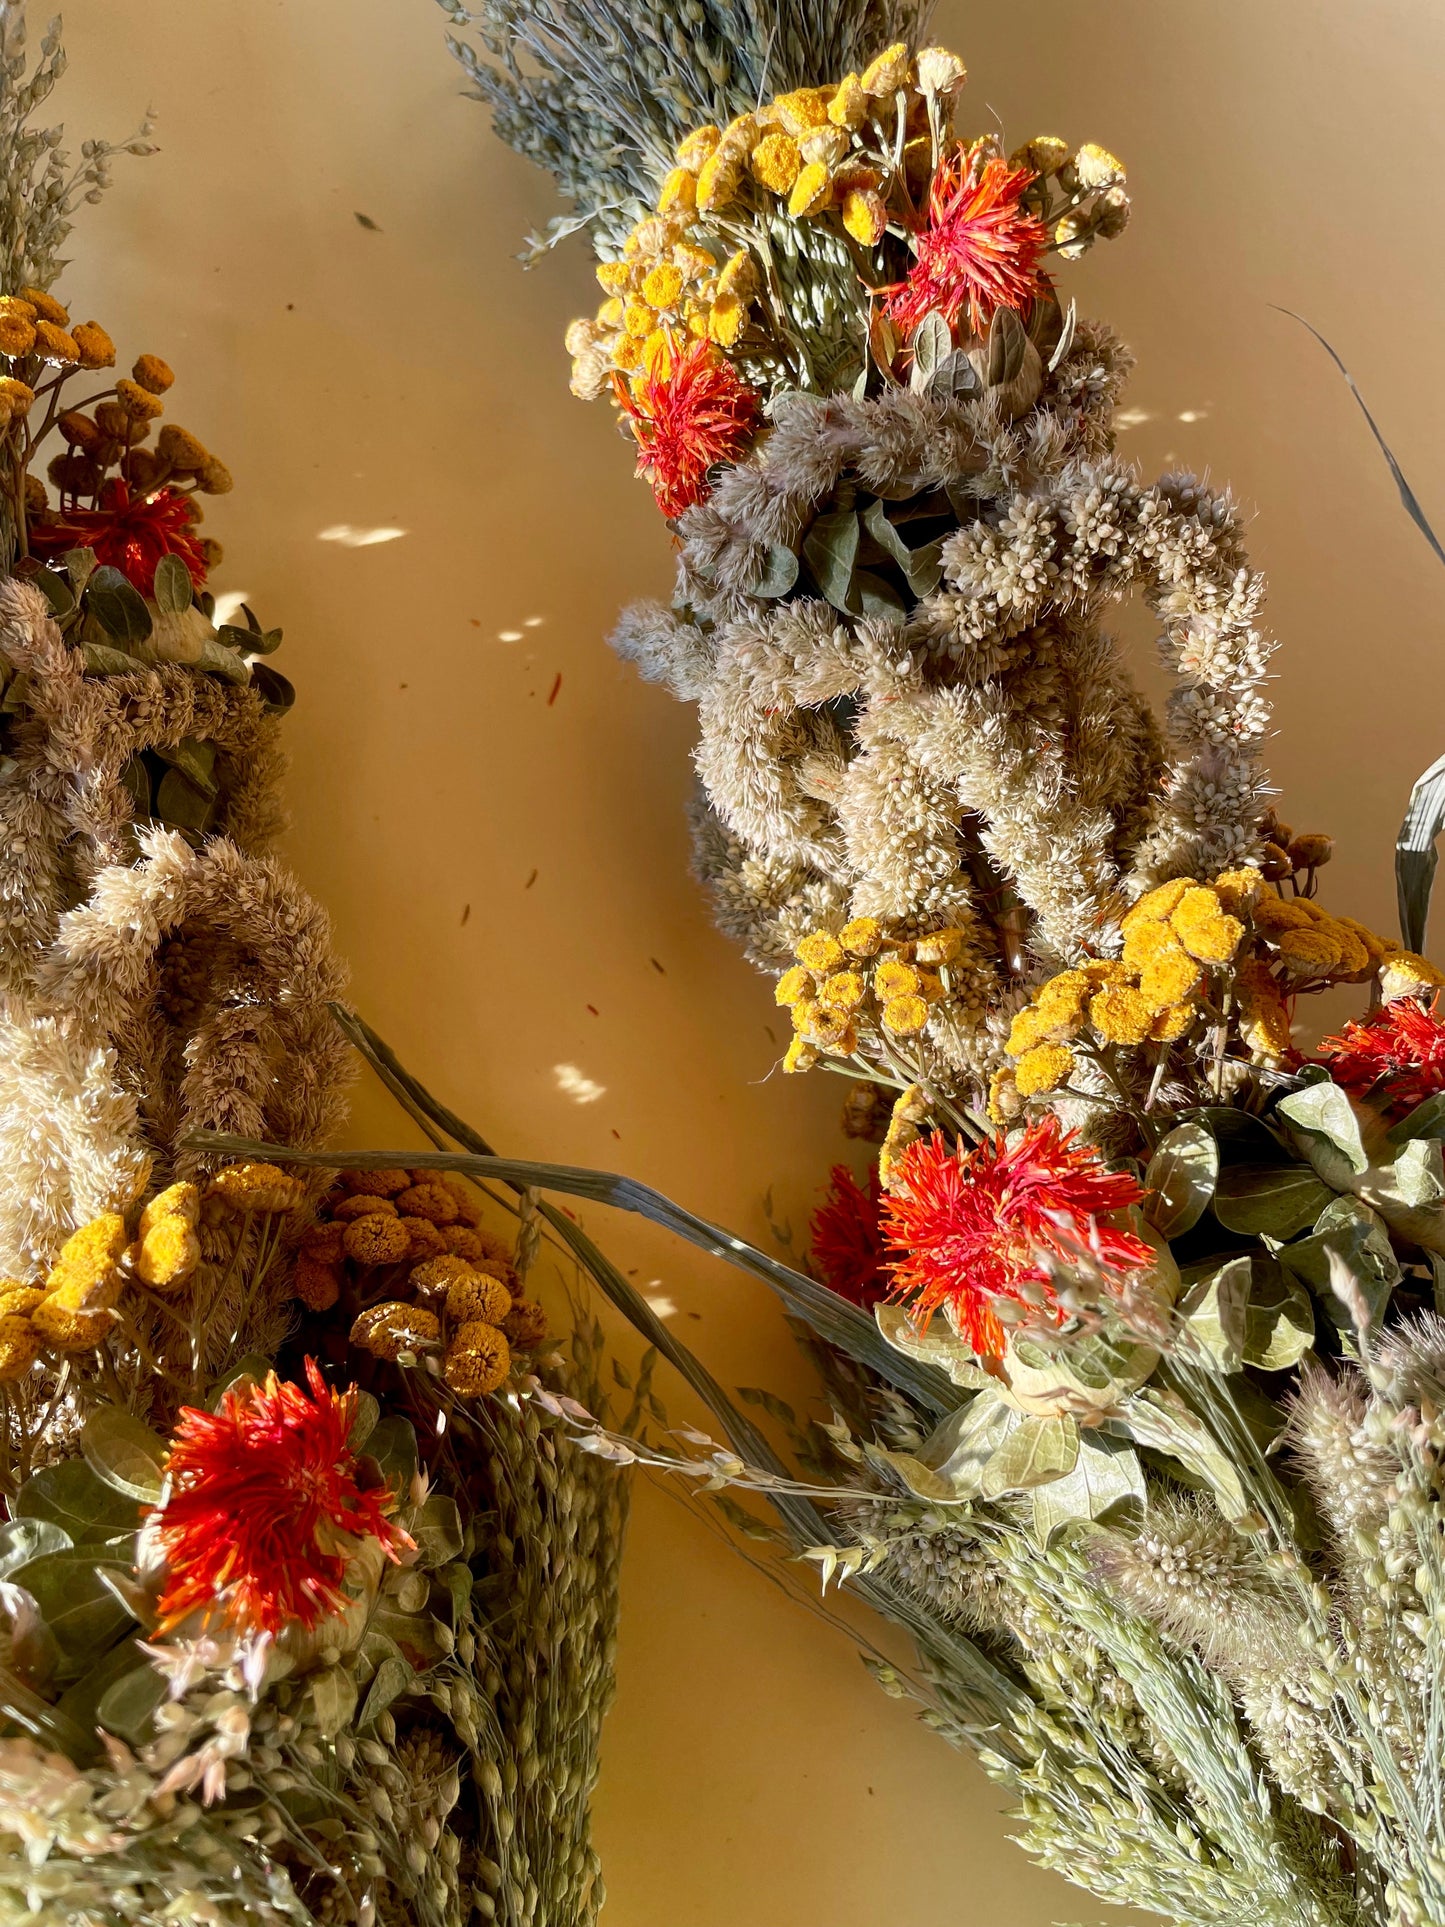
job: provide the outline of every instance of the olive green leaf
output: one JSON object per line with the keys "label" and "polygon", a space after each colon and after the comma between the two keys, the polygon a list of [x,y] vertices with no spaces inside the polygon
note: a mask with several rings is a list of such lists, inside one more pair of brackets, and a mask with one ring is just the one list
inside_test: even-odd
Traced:
{"label": "olive green leaf", "polygon": [[1078,1457],[1072,1469],[1061,1478],[1032,1489],[1033,1535],[1046,1548],[1069,1526],[1079,1524],[1131,1525],[1144,1516],[1146,1489],[1142,1466],[1136,1451],[1125,1442],[1091,1429],[1080,1434]]}
{"label": "olive green leaf", "polygon": [[799,572],[799,559],[794,551],[782,544],[776,543],[769,546],[765,566],[760,576],[748,585],[748,593],[761,599],[775,599],[788,595],[796,585]]}
{"label": "olive green leaf", "polygon": [[418,1457],[415,1431],[409,1421],[396,1413],[382,1419],[375,1427],[367,1441],[366,1449],[369,1456],[374,1459],[394,1489],[405,1493],[417,1473]]}
{"label": "olive green leaf", "polygon": [[207,636],[203,641],[201,652],[194,665],[198,671],[214,673],[238,685],[247,685],[251,679],[251,672],[235,651],[225,647],[214,637]]}
{"label": "olive green leaf", "polygon": [[372,1724],[398,1698],[410,1690],[416,1678],[415,1670],[398,1654],[392,1654],[382,1659],[371,1681],[356,1724],[363,1729]]}
{"label": "olive green leaf", "polygon": [[[936,1319],[925,1329],[918,1328],[904,1306],[884,1302],[874,1308],[874,1319],[880,1333],[889,1345],[906,1356],[940,1368],[959,1386],[979,1390],[996,1387],[996,1381],[979,1363],[973,1350],[948,1327],[944,1320]],[[965,1406],[951,1416],[956,1419],[969,1408]]]}
{"label": "olive green leaf", "polygon": [[87,610],[113,639],[129,649],[144,643],[152,633],[152,619],[143,597],[119,570],[107,564],[95,568],[88,582],[85,600]]}
{"label": "olive green leaf", "polygon": [[1357,1298],[1367,1311],[1370,1326],[1377,1326],[1390,1295],[1402,1275],[1384,1220],[1360,1200],[1352,1197],[1336,1197],[1320,1215],[1313,1236],[1282,1246],[1277,1254],[1280,1263],[1314,1292],[1330,1319],[1349,1342],[1357,1327]]}
{"label": "olive green leaf", "polygon": [[1209,1489],[1227,1518],[1241,1519],[1250,1508],[1235,1466],[1214,1439],[1202,1420],[1174,1392],[1151,1386],[1129,1400],[1124,1409],[1104,1421],[1105,1431],[1170,1458]]}
{"label": "olive green leaf", "polygon": [[202,833],[208,828],[213,816],[215,799],[213,795],[208,796],[194,786],[174,767],[164,775],[155,793],[154,814],[171,827]]}
{"label": "olive green leaf", "polygon": [[922,390],[953,349],[952,331],[941,312],[930,311],[918,324],[911,338],[912,364],[909,386],[916,391]]}
{"label": "olive green leaf", "polygon": [[941,541],[932,542],[915,551],[910,549],[888,517],[882,500],[873,500],[862,513],[862,522],[877,543],[901,568],[912,592],[920,598],[931,594],[942,578]]}
{"label": "olive green leaf", "polygon": [[296,699],[296,692],[289,679],[266,663],[259,662],[251,665],[249,679],[268,709],[274,713],[283,713],[293,707]]}
{"label": "olive green leaf", "polygon": [[1406,1143],[1394,1162],[1395,1188],[1406,1204],[1416,1208],[1437,1207],[1445,1198],[1445,1158],[1439,1138],[1416,1137]]}
{"label": "olive green leaf", "polygon": [[49,605],[51,614],[58,622],[75,613],[77,605],[76,596],[72,585],[66,576],[51,568],[41,568],[32,579],[33,585],[40,589]]}
{"label": "olive green leaf", "polygon": [[[33,1596],[47,1628],[63,1654],[72,1660],[89,1657],[113,1644],[135,1619],[105,1581],[93,1548],[81,1547],[45,1555],[21,1568],[14,1580]],[[116,1564],[115,1570],[123,1574],[127,1569]]]}
{"label": "olive green leaf", "polygon": [[110,645],[87,641],[81,648],[82,666],[88,672],[101,675],[134,674],[144,667],[140,660],[124,650]]}
{"label": "olive green leaf", "polygon": [[81,1431],[80,1445],[87,1465],[105,1485],[131,1499],[154,1505],[160,1498],[167,1447],[163,1441],[130,1412],[118,1406],[103,1406],[91,1414]]}
{"label": "olive green leaf", "polygon": [[342,1665],[329,1666],[316,1674],[309,1689],[316,1729],[323,1740],[332,1740],[346,1728],[356,1710],[359,1694],[358,1684],[353,1674]]}
{"label": "olive green leaf", "polygon": [[365,1450],[380,1419],[380,1405],[371,1393],[358,1390],[353,1393],[354,1403],[354,1417],[348,1437],[348,1444],[353,1453]]}
{"label": "olive green leaf", "polygon": [[1445,1092],[1437,1092],[1415,1107],[1387,1133],[1389,1144],[1399,1147],[1418,1139],[1445,1139]]}
{"label": "olive green leaf", "polygon": [[97,566],[96,552],[88,547],[80,547],[64,552],[60,559],[70,581],[75,596],[78,600],[83,594]]}
{"label": "olive green leaf", "polygon": [[847,606],[849,613],[866,617],[902,616],[906,614],[905,604],[896,590],[883,578],[867,570],[854,569]]}
{"label": "olive green leaf", "polygon": [[1284,1371],[1295,1365],[1312,1346],[1316,1337],[1314,1315],[1309,1295],[1300,1282],[1276,1262],[1254,1260],[1245,1324],[1244,1363],[1269,1371]]}
{"label": "olive green leaf", "polygon": [[214,744],[192,737],[185,737],[172,748],[159,752],[167,764],[180,772],[192,788],[208,799],[213,799],[219,790],[214,776],[216,753]]}
{"label": "olive green leaf", "polygon": [[192,603],[193,587],[189,572],[179,555],[169,554],[161,558],[156,567],[152,594],[157,607],[162,613],[179,614],[189,609]]}
{"label": "olive green leaf", "polygon": [[21,1518],[0,1523],[0,1580],[7,1579],[21,1567],[44,1555],[69,1549],[73,1542],[68,1532],[49,1519]]}
{"label": "olive green leaf", "polygon": [[107,1731],[137,1746],[145,1743],[153,1737],[153,1715],[166,1698],[167,1684],[166,1677],[148,1662],[131,1667],[109,1685],[99,1700],[96,1711],[98,1723]]}
{"label": "olive green leaf", "polygon": [[981,1496],[992,1501],[1010,1492],[1031,1490],[1065,1476],[1073,1470],[1079,1458],[1080,1438],[1078,1423],[1073,1417],[1024,1415],[1010,1429],[982,1469]]}
{"label": "olive green leaf", "polygon": [[448,1563],[436,1569],[432,1576],[446,1591],[450,1603],[451,1623],[454,1630],[461,1630],[470,1603],[474,1582],[470,1567],[463,1560]]}
{"label": "olive green leaf", "polygon": [[1189,1120],[1166,1134],[1154,1151],[1144,1175],[1146,1220],[1166,1239],[1175,1239],[1195,1226],[1210,1202],[1219,1176],[1220,1155],[1213,1132],[1205,1125]]}
{"label": "olive green leaf", "polygon": [[1006,385],[1016,377],[1022,368],[1028,347],[1028,335],[1018,315],[1007,306],[995,310],[989,329],[987,349],[987,386],[994,387]]}
{"label": "olive green leaf", "polygon": [[803,554],[821,592],[832,605],[846,613],[849,609],[849,595],[854,576],[860,537],[858,515],[850,510],[835,510],[816,518],[803,539]]}
{"label": "olive green leaf", "polygon": [[966,351],[956,349],[941,360],[924,385],[922,392],[927,400],[944,402],[964,399],[981,393],[982,386],[976,370]]}
{"label": "olive green leaf", "polygon": [[1303,1165],[1258,1166],[1260,1165],[1226,1166],[1220,1174],[1212,1202],[1215,1217],[1227,1229],[1254,1237],[1264,1232],[1275,1238],[1289,1238],[1313,1223],[1335,1194]]}
{"label": "olive green leaf", "polygon": [[134,1534],[140,1522],[140,1512],[135,1500],[115,1492],[102,1482],[84,1459],[64,1460],[35,1472],[21,1488],[14,1505],[18,1518],[47,1520],[61,1527],[77,1546]]}
{"label": "olive green leaf", "polygon": [[1246,1310],[1250,1293],[1253,1259],[1247,1255],[1230,1261],[1192,1284],[1179,1304],[1179,1313],[1187,1331],[1226,1375],[1238,1372],[1244,1361]]}
{"label": "olive green leaf", "polygon": [[1324,1139],[1346,1158],[1356,1175],[1368,1171],[1371,1160],[1363,1142],[1359,1120],[1344,1089],[1325,1079],[1310,1084],[1280,1100],[1274,1109],[1298,1130]]}

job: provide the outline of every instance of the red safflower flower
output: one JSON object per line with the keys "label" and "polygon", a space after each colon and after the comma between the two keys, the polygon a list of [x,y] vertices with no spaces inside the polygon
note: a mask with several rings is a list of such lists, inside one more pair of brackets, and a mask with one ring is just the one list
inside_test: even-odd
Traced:
{"label": "red safflower flower", "polygon": [[1341,1033],[1322,1040],[1318,1061],[1325,1063],[1333,1080],[1345,1088],[1384,1104],[1388,1117],[1399,1118],[1436,1093],[1445,1090],[1445,1029],[1439,996],[1426,1009],[1413,996],[1404,996],[1387,1005],[1363,1022],[1347,1022]]}
{"label": "red safflower flower", "polygon": [[876,1169],[871,1174],[866,1192],[845,1166],[838,1164],[831,1169],[828,1195],[810,1218],[811,1254],[829,1289],[865,1310],[885,1296],[888,1288],[887,1253],[879,1218],[882,1195]]}
{"label": "red safflower flower", "polygon": [[1022,1292],[1019,1287],[1041,1288],[1046,1306],[1055,1306],[1045,1259],[1070,1261],[1084,1248],[1107,1270],[1126,1271],[1154,1262],[1154,1250],[1135,1234],[1098,1222],[1099,1216],[1140,1203],[1145,1193],[1130,1173],[1108,1171],[1091,1147],[1080,1146],[1052,1114],[1026,1128],[1011,1147],[1000,1137],[972,1150],[951,1150],[939,1133],[918,1141],[903,1153],[898,1186],[884,1201],[883,1232],[894,1249],[892,1296],[910,1299],[925,1321],[945,1304],[976,1354],[999,1356],[1006,1346],[1006,1332],[994,1309],[995,1301],[1036,1302],[1037,1291]]}
{"label": "red safflower flower", "polygon": [[718,462],[735,462],[744,453],[759,417],[758,396],[737,377],[723,356],[709,341],[695,340],[679,351],[670,348],[655,358],[633,391],[620,375],[613,375],[614,391],[639,446],[637,472],[651,483],[659,508],[670,520],[708,497],[707,471]]}
{"label": "red safflower flower", "polygon": [[217,1413],[183,1407],[166,1465],[170,1494],[152,1517],[167,1559],[170,1577],[158,1605],[162,1631],[171,1629],[197,1607],[220,1605],[226,1621],[243,1631],[276,1634],[293,1622],[307,1629],[347,1604],[341,1589],[355,1537],[374,1537],[393,1560],[413,1541],[385,1517],[395,1498],[387,1487],[363,1490],[349,1439],[357,1404],[354,1388],[341,1395],[329,1389],[313,1359],[305,1360],[310,1392],[271,1373],[260,1386],[248,1381],[223,1395]]}
{"label": "red safflower flower", "polygon": [[113,476],[102,488],[97,509],[68,508],[45,520],[37,519],[29,531],[29,550],[41,559],[57,558],[73,548],[88,547],[94,551],[99,565],[116,567],[143,596],[152,594],[157,564],[169,553],[181,557],[196,589],[204,585],[208,569],[195,528],[195,511],[187,497],[168,487],[149,495],[133,495],[123,478]]}
{"label": "red safflower flower", "polygon": [[952,327],[966,308],[973,331],[980,334],[1000,306],[1025,314],[1049,283],[1039,264],[1048,238],[1041,220],[1021,206],[1021,196],[1036,176],[1027,168],[1012,169],[997,155],[981,160],[962,146],[939,164],[930,189],[927,226],[915,238],[917,261],[904,281],[887,291],[886,315],[909,337],[929,311],[939,311]]}

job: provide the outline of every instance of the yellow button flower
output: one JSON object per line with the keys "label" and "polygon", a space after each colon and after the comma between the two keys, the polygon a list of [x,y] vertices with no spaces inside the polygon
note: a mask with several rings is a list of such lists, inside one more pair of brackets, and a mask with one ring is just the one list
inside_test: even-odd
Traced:
{"label": "yellow button flower", "polygon": [[743,303],[734,295],[721,291],[712,304],[706,319],[706,333],[710,339],[725,349],[735,346],[742,334],[746,323],[746,310]]}
{"label": "yellow button flower", "polygon": [[715,152],[721,137],[720,130],[714,125],[709,124],[699,127],[685,137],[675,150],[675,158],[679,164],[694,172],[700,169],[706,160]]}
{"label": "yellow button flower", "polygon": [[1090,1017],[1097,1032],[1109,1042],[1121,1045],[1139,1045],[1148,1039],[1155,1012],[1139,991],[1124,986],[1099,991],[1090,1002]]}
{"label": "yellow button flower", "polygon": [[899,42],[888,48],[871,62],[861,76],[861,87],[866,94],[876,97],[894,94],[907,85],[911,64],[907,43]]}
{"label": "yellow button flower", "polygon": [[1019,1093],[1026,1097],[1055,1090],[1067,1080],[1073,1065],[1073,1054],[1064,1044],[1038,1044],[1023,1053],[1014,1067],[1015,1084]]}
{"label": "yellow button flower", "polygon": [[765,136],[751,152],[750,169],[755,179],[765,188],[777,195],[787,194],[792,188],[803,165],[796,140],[789,133],[774,131]]}
{"label": "yellow button flower", "polygon": [[885,1029],[895,1036],[914,1036],[925,1028],[929,1015],[929,1007],[922,995],[907,994],[890,997],[883,1007],[881,1020]]}
{"label": "yellow button flower", "polygon": [[816,991],[816,982],[812,972],[799,965],[794,965],[784,972],[775,985],[775,1001],[778,1005],[790,1007],[814,996]]}
{"label": "yellow button flower", "polygon": [[852,188],[846,191],[842,205],[843,225],[852,238],[864,247],[872,247],[882,239],[888,224],[888,211],[880,195],[873,189]]}
{"label": "yellow button flower", "polygon": [[797,178],[789,198],[789,214],[796,218],[803,218],[823,211],[831,201],[832,186],[828,168],[822,162],[813,162],[803,168]]}
{"label": "yellow button flower", "polygon": [[681,295],[684,277],[680,268],[671,262],[663,262],[652,268],[643,280],[641,291],[643,300],[656,310],[667,310],[675,307]]}
{"label": "yellow button flower", "polygon": [[693,171],[680,165],[670,171],[665,178],[658,199],[658,210],[664,213],[676,210],[691,211],[696,204],[697,181]]}
{"label": "yellow button flower", "polygon": [[795,954],[803,965],[822,977],[839,968],[843,960],[842,947],[836,938],[824,931],[815,931],[804,937],[795,947]]}
{"label": "yellow button flower", "polygon": [[882,927],[877,919],[870,917],[861,917],[852,920],[845,925],[839,936],[841,947],[854,957],[864,958],[876,955],[882,944]]}
{"label": "yellow button flower", "polygon": [[1137,900],[1121,920],[1121,928],[1126,936],[1141,923],[1167,920],[1186,892],[1195,886],[1192,879],[1172,879],[1150,891]]}

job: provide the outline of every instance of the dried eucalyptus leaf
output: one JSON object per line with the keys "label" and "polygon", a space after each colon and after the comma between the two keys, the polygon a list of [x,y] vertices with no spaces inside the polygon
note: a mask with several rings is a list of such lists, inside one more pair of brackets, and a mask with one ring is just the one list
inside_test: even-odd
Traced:
{"label": "dried eucalyptus leaf", "polygon": [[152,633],[152,619],[144,599],[119,569],[103,564],[94,570],[87,585],[85,607],[112,639],[131,649],[145,642]]}
{"label": "dried eucalyptus leaf", "polygon": [[355,1712],[359,1695],[356,1679],[348,1669],[339,1665],[327,1667],[312,1679],[310,1694],[316,1728],[322,1740],[332,1740],[346,1728]]}
{"label": "dried eucalyptus leaf", "polygon": [[81,648],[83,667],[87,672],[102,675],[135,674],[146,666],[137,658],[123,649],[95,642],[85,642]]}
{"label": "dried eucalyptus leaf", "polygon": [[140,754],[133,754],[128,760],[121,773],[121,782],[131,796],[134,815],[138,818],[150,817],[152,810],[151,779],[144,757]]}
{"label": "dried eucalyptus leaf", "polygon": [[792,550],[781,544],[772,544],[769,549],[766,568],[762,576],[749,587],[748,593],[761,599],[776,599],[787,595],[796,585],[799,572],[799,559]]}
{"label": "dried eucalyptus leaf", "polygon": [[[49,1631],[64,1655],[72,1659],[89,1659],[109,1647],[134,1623],[133,1616],[104,1582],[93,1549],[79,1548],[42,1556],[25,1566],[15,1578],[32,1596]],[[110,1561],[123,1577],[126,1569]]]}
{"label": "dried eucalyptus leaf", "polygon": [[107,1487],[83,1459],[63,1460],[34,1473],[22,1487],[13,1505],[18,1518],[48,1520],[61,1527],[76,1545],[133,1536],[137,1523],[136,1503]]}
{"label": "dried eucalyptus leaf", "polygon": [[97,566],[96,552],[90,547],[80,547],[64,552],[60,559],[69,578],[77,602],[81,597]]}
{"label": "dried eucalyptus leaf", "polygon": [[1079,1428],[1076,1419],[1066,1416],[1025,1416],[1012,1428],[982,1469],[981,1496],[992,1501],[1010,1492],[1031,1490],[1066,1475],[1074,1469],[1079,1455]]}
{"label": "dried eucalyptus leaf", "polygon": [[1406,1144],[1394,1162],[1395,1187],[1407,1205],[1419,1208],[1438,1206],[1445,1198],[1445,1162],[1440,1141],[1434,1138],[1416,1138]]}
{"label": "dried eucalyptus leaf", "polygon": [[1326,1078],[1288,1095],[1275,1106],[1276,1112],[1297,1129],[1323,1138],[1346,1158],[1356,1174],[1366,1173],[1371,1161],[1362,1139],[1360,1122],[1346,1092]]}
{"label": "dried eucalyptus leaf", "polygon": [[932,311],[920,321],[911,338],[912,366],[909,385],[915,392],[925,388],[930,378],[953,349],[952,332],[942,314]]}
{"label": "dried eucalyptus leaf", "polygon": [[410,1422],[398,1414],[390,1414],[376,1425],[367,1442],[367,1450],[395,1491],[406,1492],[416,1474],[419,1465],[415,1431]]}
{"label": "dried eucalyptus leaf", "polygon": [[0,1580],[8,1579],[23,1566],[44,1555],[69,1549],[73,1542],[69,1533],[50,1519],[34,1518],[21,1518],[0,1523]]}
{"label": "dried eucalyptus leaf", "polygon": [[215,746],[211,743],[187,736],[173,748],[159,752],[164,761],[183,775],[189,784],[207,798],[214,798],[219,790],[214,778]]}
{"label": "dried eucalyptus leaf", "polygon": [[193,586],[189,572],[179,556],[167,553],[156,565],[152,595],[159,610],[164,613],[179,614],[190,608],[193,596]]}
{"label": "dried eucalyptus leaf", "polygon": [[1135,1450],[1123,1441],[1090,1429],[1080,1434],[1078,1457],[1070,1473],[1032,1490],[1033,1532],[1036,1540],[1047,1548],[1067,1527],[1079,1524],[1109,1524],[1117,1528],[1136,1524],[1143,1516],[1146,1504],[1146,1488],[1142,1465]]}
{"label": "dried eucalyptus leaf", "polygon": [[1281,1264],[1256,1262],[1246,1311],[1244,1363],[1268,1371],[1283,1371],[1292,1368],[1314,1344],[1316,1334],[1313,1309],[1308,1292]]}
{"label": "dried eucalyptus leaf", "polygon": [[[1356,1323],[1354,1299],[1359,1298],[1369,1310],[1371,1325],[1377,1325],[1390,1295],[1402,1275],[1384,1219],[1354,1197],[1335,1197],[1320,1215],[1313,1236],[1281,1247],[1277,1254],[1280,1264],[1312,1290],[1339,1331],[1348,1336],[1354,1332]],[[1343,1297],[1341,1293],[1342,1277],[1350,1281]]]}
{"label": "dried eucalyptus leaf", "polygon": [[373,1677],[356,1725],[363,1729],[370,1725],[398,1698],[410,1690],[416,1679],[415,1670],[399,1655],[392,1654],[382,1659]]}
{"label": "dried eucalyptus leaf", "polygon": [[167,1448],[164,1442],[129,1411],[117,1406],[103,1406],[89,1415],[79,1437],[83,1456],[95,1475],[112,1489],[140,1502],[154,1504],[160,1499]]}
{"label": "dried eucalyptus leaf", "polygon": [[155,793],[154,814],[161,821],[175,828],[203,834],[210,825],[214,808],[214,792],[208,796],[196,788],[178,769],[167,769]]}
{"label": "dried eucalyptus leaf", "polygon": [[987,348],[987,385],[991,388],[1003,386],[1014,380],[1022,368],[1028,350],[1028,334],[1015,310],[1000,306],[994,313],[989,329]]}
{"label": "dried eucalyptus leaf", "polygon": [[463,1533],[459,1510],[455,1501],[445,1494],[433,1493],[416,1515],[409,1528],[418,1548],[419,1564],[425,1567],[442,1565],[458,1557],[463,1547]]}
{"label": "dried eucalyptus leaf", "polygon": [[904,602],[896,590],[882,578],[867,570],[856,569],[853,575],[850,594],[846,607],[850,613],[867,617],[905,616],[907,612]]}
{"label": "dried eucalyptus leaf", "polygon": [[201,651],[193,666],[199,671],[213,673],[240,685],[247,685],[251,680],[251,674],[247,666],[233,650],[227,648],[213,637],[206,637],[202,644]]}
{"label": "dried eucalyptus leaf", "polygon": [[803,553],[819,589],[832,605],[846,613],[850,610],[849,595],[854,576],[860,535],[858,515],[851,510],[836,510],[816,518],[803,540]]}
{"label": "dried eucalyptus leaf", "polygon": [[376,1398],[367,1391],[355,1390],[352,1395],[354,1402],[354,1415],[348,1438],[348,1446],[354,1454],[365,1450],[380,1418],[380,1406]]}
{"label": "dried eucalyptus leaf", "polygon": [[1143,1210],[1149,1223],[1167,1240],[1181,1236],[1199,1221],[1213,1196],[1219,1175],[1220,1161],[1218,1145],[1209,1127],[1191,1120],[1176,1127],[1160,1141],[1145,1171],[1144,1187],[1148,1197]]}
{"label": "dried eucalyptus leaf", "polygon": [[167,1679],[157,1668],[147,1662],[132,1667],[111,1684],[101,1696],[96,1709],[97,1722],[107,1731],[137,1747],[154,1737],[153,1716],[167,1696]]}
{"label": "dried eucalyptus leaf", "polygon": [[40,589],[49,604],[52,616],[59,621],[73,614],[77,606],[76,596],[69,580],[63,575],[50,568],[41,568],[32,579],[33,585]]}
{"label": "dried eucalyptus leaf", "polygon": [[1130,1399],[1122,1412],[1103,1421],[1103,1430],[1170,1458],[1207,1487],[1228,1519],[1241,1519],[1249,1510],[1247,1497],[1234,1464],[1215,1441],[1208,1428],[1175,1393],[1151,1386]]}
{"label": "dried eucalyptus leaf", "polygon": [[967,399],[981,394],[982,388],[977,371],[966,351],[954,350],[940,361],[922,388],[925,399],[941,402]]}
{"label": "dried eucalyptus leaf", "polygon": [[1264,1233],[1286,1240],[1313,1223],[1335,1194],[1306,1167],[1295,1165],[1271,1166],[1242,1165],[1226,1168],[1221,1172],[1212,1202],[1214,1214],[1224,1228],[1254,1237]]}
{"label": "dried eucalyptus leaf", "polygon": [[296,693],[294,687],[286,677],[266,663],[256,663],[251,666],[249,679],[269,710],[278,713],[283,713],[295,705]]}
{"label": "dried eucalyptus leaf", "polygon": [[1404,1119],[1390,1129],[1387,1135],[1391,1147],[1403,1147],[1411,1141],[1428,1138],[1445,1139],[1445,1092],[1437,1092],[1412,1109]]}
{"label": "dried eucalyptus leaf", "polygon": [[1246,1310],[1250,1294],[1253,1260],[1247,1255],[1231,1261],[1194,1283],[1179,1304],[1179,1312],[1186,1329],[1225,1375],[1238,1373],[1244,1361]]}

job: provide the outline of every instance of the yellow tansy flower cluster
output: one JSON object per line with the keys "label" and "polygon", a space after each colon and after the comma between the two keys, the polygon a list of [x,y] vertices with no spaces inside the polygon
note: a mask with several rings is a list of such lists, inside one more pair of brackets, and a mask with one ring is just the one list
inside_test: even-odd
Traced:
{"label": "yellow tansy flower cluster", "polygon": [[868,1035],[903,1042],[925,1032],[935,1007],[947,1001],[952,989],[950,967],[962,957],[965,936],[949,926],[912,939],[888,937],[879,921],[865,916],[848,923],[835,935],[822,929],[807,934],[794,949],[798,962],[784,973],[775,986],[775,1002],[790,1009],[795,1034],[783,1061],[784,1072],[797,1073],[813,1068],[821,1056],[850,1057],[859,1051],[861,1037]]}
{"label": "yellow tansy flower cluster", "polygon": [[[631,230],[620,259],[601,263],[597,271],[605,297],[594,317],[573,322],[566,339],[573,361],[572,392],[591,399],[607,391],[614,370],[632,377],[650,366],[673,335],[706,338],[727,352],[745,347],[750,323],[764,351],[777,328],[750,312],[765,283],[760,263],[770,258],[765,228],[780,212],[800,221],[829,217],[839,233],[867,251],[877,249],[891,223],[909,221],[951,129],[953,100],[967,75],[962,61],[942,48],[927,48],[914,59],[902,42],[837,84],[789,91],[722,126],[699,126],[680,143],[659,192],[656,211]],[[756,229],[757,240],[739,248],[739,230]]]}

